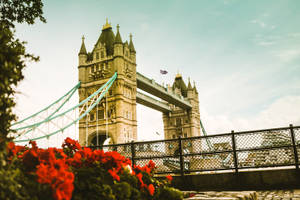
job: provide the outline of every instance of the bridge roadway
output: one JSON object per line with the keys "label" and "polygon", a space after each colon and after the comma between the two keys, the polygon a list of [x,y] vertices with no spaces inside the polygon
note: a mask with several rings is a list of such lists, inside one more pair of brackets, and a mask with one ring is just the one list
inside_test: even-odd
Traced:
{"label": "bridge roadway", "polygon": [[[184,99],[184,97],[173,93],[168,91],[167,88],[166,88],[161,85],[157,83],[152,79],[150,79],[141,74],[137,72],[137,88],[138,88],[148,93],[160,98],[165,101],[172,104],[185,110],[188,110],[192,108],[192,106],[189,101]],[[137,92],[137,102],[141,104],[157,110],[163,112],[169,112],[170,110],[168,104],[162,101],[157,100],[147,95]]]}

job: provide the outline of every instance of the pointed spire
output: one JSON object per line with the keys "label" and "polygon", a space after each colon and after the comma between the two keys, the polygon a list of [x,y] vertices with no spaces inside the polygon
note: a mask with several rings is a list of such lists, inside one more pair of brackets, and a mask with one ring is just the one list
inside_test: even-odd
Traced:
{"label": "pointed spire", "polygon": [[190,81],[190,76],[188,79],[188,90],[192,90],[193,89],[191,84]]}
{"label": "pointed spire", "polygon": [[129,48],[130,52],[132,52],[136,53],[132,40],[132,34],[130,34],[130,39]]}
{"label": "pointed spire", "polygon": [[128,47],[128,41],[126,40],[124,44],[124,45]]}
{"label": "pointed spire", "polygon": [[85,39],[83,35],[82,38],[82,43],[79,54],[78,55],[82,54],[87,55],[86,46],[85,48],[84,39]]}
{"label": "pointed spire", "polygon": [[119,29],[120,27],[118,23],[117,28],[117,32],[115,40],[115,42],[113,43],[118,44],[122,44],[122,40],[119,32]]}
{"label": "pointed spire", "polygon": [[182,76],[179,72],[179,70],[177,70],[177,75],[176,73],[175,79],[178,78],[182,78]]}
{"label": "pointed spire", "polygon": [[194,83],[193,81],[194,85],[193,90],[196,92],[194,93],[198,93],[196,87],[195,80]]}
{"label": "pointed spire", "polygon": [[103,25],[102,31],[103,30],[111,28],[111,24],[109,23],[108,22],[108,18],[106,18],[106,23],[107,24]]}

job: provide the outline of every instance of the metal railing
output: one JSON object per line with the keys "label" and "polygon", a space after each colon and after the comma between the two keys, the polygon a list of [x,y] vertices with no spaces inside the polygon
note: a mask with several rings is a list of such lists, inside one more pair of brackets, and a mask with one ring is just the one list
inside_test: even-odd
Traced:
{"label": "metal railing", "polygon": [[[260,130],[237,132],[232,131],[231,133],[194,137],[163,140],[140,142],[134,142],[123,144],[96,146],[90,148],[101,148],[107,151],[116,151],[125,156],[131,159],[133,164],[138,165],[145,165],[152,159],[157,165],[156,174],[167,174],[171,173],[183,175],[187,173],[228,170],[237,173],[242,170],[247,169],[260,169],[284,167],[294,167],[299,170],[300,136],[300,126],[295,126],[291,125],[288,127]],[[207,144],[208,139],[213,148]]]}

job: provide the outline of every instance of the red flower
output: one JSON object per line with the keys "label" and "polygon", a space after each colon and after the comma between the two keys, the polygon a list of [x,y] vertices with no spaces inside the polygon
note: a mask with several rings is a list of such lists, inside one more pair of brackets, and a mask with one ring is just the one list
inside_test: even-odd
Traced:
{"label": "red flower", "polygon": [[143,181],[142,178],[143,177],[141,173],[138,173],[136,176],[141,184],[140,187],[141,188],[146,187],[146,186]]}
{"label": "red flower", "polygon": [[148,186],[148,190],[151,196],[153,196],[155,189],[153,185],[154,184],[151,184]]}
{"label": "red flower", "polygon": [[147,166],[152,170],[156,168],[155,163],[151,160],[150,160]]}
{"label": "red flower", "polygon": [[13,157],[19,154],[19,153],[23,153],[25,151],[25,147],[23,146],[15,145],[15,143],[13,142],[9,142],[7,146],[8,158],[8,160],[11,160],[12,158]]}
{"label": "red flower", "polygon": [[169,182],[171,182],[173,179],[174,178],[170,175],[167,175],[166,177]]}
{"label": "red flower", "polygon": [[80,145],[77,141],[72,139],[68,137],[67,137],[62,145],[62,148],[69,148],[71,151],[76,152],[77,150],[81,150],[81,146]]}
{"label": "red flower", "polygon": [[120,178],[117,174],[115,170],[113,170],[109,169],[108,171],[113,178],[115,180],[120,181]]}

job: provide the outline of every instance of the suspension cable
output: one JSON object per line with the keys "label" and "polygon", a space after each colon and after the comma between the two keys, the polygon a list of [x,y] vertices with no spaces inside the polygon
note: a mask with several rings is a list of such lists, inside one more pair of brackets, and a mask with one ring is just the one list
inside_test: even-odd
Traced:
{"label": "suspension cable", "polygon": [[106,105],[105,109],[106,111],[105,110],[106,114],[105,112],[106,116],[106,140],[108,137],[108,109],[107,96],[107,92],[105,96],[106,102],[105,106]]}
{"label": "suspension cable", "polygon": [[99,145],[99,139],[98,126],[99,126],[98,119],[98,104],[101,102],[97,103],[96,112],[96,132],[97,130],[96,137],[96,141],[97,139],[96,144],[98,147]]}

